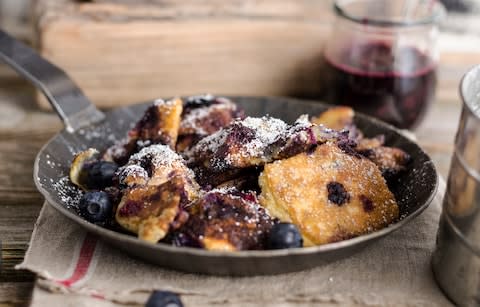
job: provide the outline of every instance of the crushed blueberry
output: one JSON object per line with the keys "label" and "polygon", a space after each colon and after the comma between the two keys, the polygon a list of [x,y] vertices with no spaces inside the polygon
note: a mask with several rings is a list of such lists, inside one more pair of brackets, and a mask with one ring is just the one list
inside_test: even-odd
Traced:
{"label": "crushed blueberry", "polygon": [[79,214],[83,217],[90,222],[101,225],[105,225],[110,219],[112,215],[113,207],[108,194],[102,191],[93,191],[89,192],[86,192],[82,197],[79,203]]}
{"label": "crushed blueberry", "polygon": [[309,147],[306,151],[307,155],[312,155],[316,150],[318,146],[319,145],[313,145]]}
{"label": "crushed blueberry", "polygon": [[274,249],[297,248],[303,246],[303,239],[301,234],[297,227],[293,224],[289,223],[278,223],[271,228],[270,234],[268,238],[267,247],[270,249]]}
{"label": "crushed blueberry", "polygon": [[143,204],[141,202],[135,201],[127,201],[118,211],[118,215],[121,217],[129,217],[137,215],[143,208]]}
{"label": "crushed blueberry", "polygon": [[215,103],[215,97],[207,94],[207,95],[192,96],[186,99],[184,103],[184,108],[189,109],[193,109],[203,107],[207,107]]}
{"label": "crushed blueberry", "polygon": [[349,136],[343,136],[345,137],[341,137],[337,142],[337,145],[339,149],[340,149],[345,153],[349,155],[353,156],[357,158],[362,158],[362,155],[361,155],[356,151],[357,143],[356,141],[349,138],[347,137]]}
{"label": "crushed blueberry", "polygon": [[366,212],[370,212],[374,210],[375,207],[372,200],[366,196],[364,195],[360,195],[359,198],[362,203],[364,211]]}
{"label": "crushed blueberry", "polygon": [[230,142],[234,144],[245,144],[251,141],[255,138],[256,134],[255,130],[253,129],[240,124],[235,124],[234,129],[233,127],[232,132],[228,137],[228,141],[226,142]]}
{"label": "crushed blueberry", "polygon": [[349,194],[341,183],[335,182],[333,181],[327,184],[328,198],[328,199],[339,206],[341,206],[346,203],[350,201],[350,196]]}
{"label": "crushed blueberry", "polygon": [[369,159],[371,159],[375,157],[375,151],[372,149],[365,149],[363,150],[359,150],[358,153],[363,156]]}
{"label": "crushed blueberry", "polygon": [[172,292],[168,291],[153,291],[146,303],[145,307],[183,307],[183,304],[180,299],[178,295]]}

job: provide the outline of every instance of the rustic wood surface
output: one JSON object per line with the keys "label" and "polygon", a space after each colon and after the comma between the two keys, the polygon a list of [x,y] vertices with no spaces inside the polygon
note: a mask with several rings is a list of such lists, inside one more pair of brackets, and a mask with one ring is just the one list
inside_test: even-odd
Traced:
{"label": "rustic wood surface", "polygon": [[[36,154],[44,143],[58,131],[62,126],[56,115],[39,109],[34,100],[34,90],[23,81],[13,77],[11,73],[0,74],[0,232],[0,238],[2,242],[2,265],[0,275],[0,306],[22,306],[28,304],[34,278],[31,273],[24,271],[15,271],[13,266],[21,261],[28,246],[30,236],[43,201],[42,196],[37,192],[32,179],[33,162]],[[457,126],[461,105],[459,99],[445,99],[440,96],[432,107],[423,124],[417,129],[416,134],[419,142],[432,157],[441,175],[447,175],[452,147],[452,143]]]}
{"label": "rustic wood surface", "polygon": [[[235,95],[255,94],[260,95],[290,95],[317,97],[324,91],[325,83],[322,74],[322,50],[333,29],[334,16],[331,7],[331,1],[291,0],[246,0],[240,1],[206,0],[202,1],[194,0],[111,0],[83,1],[61,0],[37,0],[34,17],[39,47],[43,55],[67,71],[93,101],[99,105],[108,107],[157,98],[159,92],[166,96],[210,92]],[[454,100],[458,80],[469,67],[480,62],[480,35],[473,20],[480,19],[478,15],[461,15],[463,33],[453,32],[448,19],[442,26],[439,43],[442,60],[439,66],[439,93]],[[42,99],[42,106],[49,105]]]}

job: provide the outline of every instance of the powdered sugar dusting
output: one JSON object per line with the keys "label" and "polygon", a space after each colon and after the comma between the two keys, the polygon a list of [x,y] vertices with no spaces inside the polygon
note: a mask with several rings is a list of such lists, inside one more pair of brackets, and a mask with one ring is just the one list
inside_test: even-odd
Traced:
{"label": "powdered sugar dusting", "polygon": [[[82,136],[88,141],[99,140],[97,139],[107,140],[112,143],[117,141],[118,139],[116,136],[116,131],[115,131],[108,125],[105,125],[101,126],[97,126],[94,128],[83,128],[78,130],[78,134]],[[118,123],[121,124],[123,123]]]}
{"label": "powdered sugar dusting", "polygon": [[151,162],[154,168],[165,166],[170,166],[176,163],[183,163],[184,161],[182,157],[175,152],[167,145],[156,144],[144,148],[137,153],[131,156],[128,165],[135,164],[140,165],[143,161],[147,160]]}
{"label": "powdered sugar dusting", "polygon": [[103,156],[103,158],[107,160],[112,160],[114,156],[115,157],[120,157],[126,155],[127,151],[126,150],[126,146],[129,142],[128,138],[124,138],[111,145],[113,146],[108,147]]}
{"label": "powdered sugar dusting", "polygon": [[84,193],[79,188],[72,184],[68,176],[64,176],[57,181],[52,184],[53,187],[61,201],[69,209],[73,208],[77,209],[81,199]]}
{"label": "powdered sugar dusting", "polygon": [[[187,102],[191,101],[200,100],[210,101],[216,98],[216,97],[209,93],[204,94],[191,96],[187,98]],[[219,96],[217,99],[220,98]]]}
{"label": "powdered sugar dusting", "polygon": [[201,125],[202,122],[209,119],[209,118],[213,112],[219,112],[225,110],[229,111],[237,109],[233,103],[227,100],[221,104],[213,104],[207,107],[193,109],[186,114],[185,113],[184,117],[181,122],[180,129],[183,131],[200,135],[207,135],[208,133]]}
{"label": "powdered sugar dusting", "polygon": [[166,145],[157,144],[144,148],[139,152],[131,156],[127,164],[119,169],[117,174],[118,174],[120,184],[129,186],[133,184],[145,184],[157,171],[164,170],[159,173],[166,174],[174,170],[183,170],[188,178],[195,178],[192,170],[187,168],[185,164],[185,160],[168,146]]}
{"label": "powdered sugar dusting", "polygon": [[238,151],[232,152],[228,152],[225,157],[221,157],[221,161],[216,161],[219,163],[230,163],[239,156],[242,157],[253,157],[258,158],[262,157],[267,146],[275,142],[280,136],[284,134],[289,126],[282,120],[265,116],[261,118],[248,117],[242,120],[237,120],[229,126],[203,139],[188,152],[187,156],[193,159],[199,154],[207,152],[214,153],[218,151],[221,146],[225,145],[230,137],[244,138],[240,140],[231,140],[234,145],[238,147]]}
{"label": "powdered sugar dusting", "polygon": [[246,157],[254,157],[259,158],[264,156],[265,150],[267,147],[273,143],[286,132],[288,125],[282,120],[270,117],[254,118],[256,117],[248,117],[241,122],[242,125],[253,130],[255,133],[255,137],[245,144],[242,149],[237,153],[241,156]]}
{"label": "powdered sugar dusting", "polygon": [[274,159],[280,158],[284,158],[305,150],[316,143],[316,138],[311,129],[312,125],[306,116],[301,116],[294,125],[290,126],[280,119],[265,116],[260,118],[252,117],[248,117],[242,120],[237,120],[230,125],[201,140],[190,150],[184,153],[190,164],[197,164],[203,161],[204,165],[209,165],[216,172],[233,167],[239,168],[260,165],[270,162]]}
{"label": "powdered sugar dusting", "polygon": [[209,193],[213,193],[228,194],[229,196],[230,197],[234,199],[240,199],[242,198],[238,195],[236,195],[234,194],[239,192],[238,191],[235,187],[217,187],[207,192]]}
{"label": "powdered sugar dusting", "polygon": [[307,114],[302,114],[295,120],[294,125],[299,125],[307,127],[307,126],[311,126],[312,124],[309,120],[309,115]]}
{"label": "powdered sugar dusting", "polygon": [[134,165],[128,165],[120,169],[119,174],[119,183],[125,185],[129,185],[129,181],[137,182],[142,181],[147,181],[149,176],[148,177],[148,172],[142,167],[138,165],[132,164]]}
{"label": "powdered sugar dusting", "polygon": [[283,134],[287,130],[288,126],[283,120],[267,116],[259,118],[253,117],[248,117],[241,121],[242,125],[248,128],[255,130],[256,136],[254,139],[255,142],[260,143],[259,145],[265,145],[270,144],[277,140],[279,136]]}
{"label": "powdered sugar dusting", "polygon": [[184,153],[187,157],[193,158],[198,151],[204,152],[206,151],[211,152],[215,152],[220,146],[224,144],[228,135],[229,129],[222,129],[206,137],[201,140],[190,150]]}
{"label": "powdered sugar dusting", "polygon": [[163,106],[161,105],[168,106],[173,106],[175,104],[175,100],[177,99],[166,100],[166,101],[160,98],[154,100],[153,105],[156,106]]}

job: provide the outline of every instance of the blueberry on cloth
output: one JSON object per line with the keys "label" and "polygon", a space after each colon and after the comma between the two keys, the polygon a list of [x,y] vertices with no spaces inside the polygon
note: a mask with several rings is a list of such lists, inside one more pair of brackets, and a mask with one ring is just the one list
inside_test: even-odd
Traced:
{"label": "blueberry on cloth", "polygon": [[183,304],[180,299],[178,295],[172,292],[166,291],[154,291],[150,296],[146,303],[145,307],[183,307]]}

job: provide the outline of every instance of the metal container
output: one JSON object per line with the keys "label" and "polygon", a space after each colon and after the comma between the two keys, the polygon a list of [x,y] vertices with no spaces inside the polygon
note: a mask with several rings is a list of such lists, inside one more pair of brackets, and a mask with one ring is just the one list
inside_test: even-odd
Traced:
{"label": "metal container", "polygon": [[433,270],[436,280],[447,296],[455,303],[462,306],[480,306],[480,64],[470,70],[463,78],[460,87],[460,94],[463,101],[463,107],[456,137],[455,144],[443,207],[437,239],[437,246],[432,259]]}

